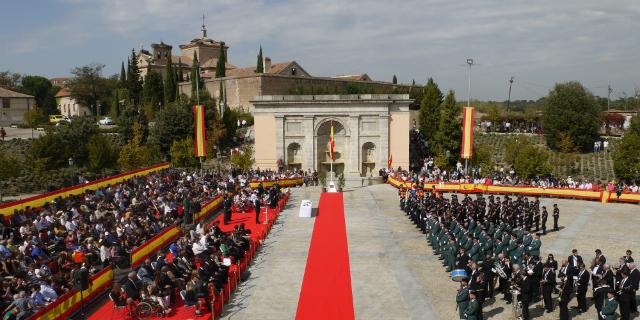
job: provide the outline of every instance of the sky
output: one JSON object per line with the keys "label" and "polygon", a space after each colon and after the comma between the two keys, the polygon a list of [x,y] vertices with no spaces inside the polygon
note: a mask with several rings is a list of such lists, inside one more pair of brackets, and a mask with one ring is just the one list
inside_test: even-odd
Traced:
{"label": "sky", "polygon": [[608,84],[613,88],[612,99],[633,94],[640,85],[640,6],[637,0],[604,1],[600,0],[405,0],[401,1],[321,0],[276,0],[266,1],[228,0],[5,0],[0,3],[0,70],[51,77],[69,76],[71,68],[97,62],[106,65],[105,75],[118,73],[122,62],[134,47],[150,49],[150,44],[163,41],[174,46],[174,54],[178,53],[178,46],[200,35],[203,13],[210,38],[225,41],[229,47],[229,63],[242,67],[255,65],[259,45],[274,62],[295,60],[314,76],[367,73],[375,80],[390,81],[395,73],[400,83],[425,83],[428,77],[433,77],[442,90],[455,90],[457,99],[464,100],[468,94],[468,75],[467,58],[474,59],[471,75],[471,94],[474,99],[503,101],[507,99],[510,76],[514,77],[511,100],[537,99],[546,95],[555,83],[578,80],[596,95],[606,96]]}

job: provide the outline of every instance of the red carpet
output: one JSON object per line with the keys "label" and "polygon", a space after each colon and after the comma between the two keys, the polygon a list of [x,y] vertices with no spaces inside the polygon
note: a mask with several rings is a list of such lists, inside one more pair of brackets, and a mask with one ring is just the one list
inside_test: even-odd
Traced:
{"label": "red carpet", "polygon": [[[234,226],[244,223],[245,228],[252,231],[251,236],[252,241],[251,250],[245,254],[244,259],[238,264],[231,265],[229,269],[230,278],[225,285],[222,293],[217,297],[215,307],[216,318],[221,314],[223,305],[222,302],[227,303],[233,291],[238,285],[237,281],[238,269],[242,272],[248,269],[248,265],[254,255],[255,251],[260,244],[260,240],[264,239],[284,206],[288,199],[288,195],[280,201],[277,208],[268,210],[268,221],[265,225],[265,214],[266,208],[263,206],[260,218],[260,224],[255,225],[255,213],[253,210],[247,213],[233,212],[232,219],[229,224],[224,225],[222,212],[212,223],[219,221],[221,230],[226,231],[232,231]],[[151,319],[176,320],[185,319],[211,319],[211,312],[199,316],[195,316],[193,307],[186,308],[182,300],[176,297],[173,300],[171,314],[161,317],[151,317]],[[129,319],[124,315],[124,311],[114,310],[112,301],[108,300],[87,318],[91,320]]]}
{"label": "red carpet", "polygon": [[349,259],[342,193],[323,193],[319,201],[318,212],[315,222],[307,262],[297,309],[296,318],[300,320],[313,319],[354,319],[354,312],[350,273]]}

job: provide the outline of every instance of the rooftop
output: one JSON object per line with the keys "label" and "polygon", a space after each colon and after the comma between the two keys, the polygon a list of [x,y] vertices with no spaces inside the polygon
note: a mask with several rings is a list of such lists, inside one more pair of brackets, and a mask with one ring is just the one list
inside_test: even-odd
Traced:
{"label": "rooftop", "polygon": [[0,87],[0,98],[34,98],[33,96],[14,91],[4,88]]}

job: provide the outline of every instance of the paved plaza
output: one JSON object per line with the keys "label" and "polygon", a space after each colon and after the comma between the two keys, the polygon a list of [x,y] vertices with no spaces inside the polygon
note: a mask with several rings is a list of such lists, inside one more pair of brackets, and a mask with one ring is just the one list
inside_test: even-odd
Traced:
{"label": "paved plaza", "polygon": [[[371,187],[349,190],[344,193],[345,215],[349,249],[355,315],[357,319],[456,319],[455,295],[458,284],[450,280],[441,263],[432,252],[424,236],[399,209],[396,189],[388,185],[376,185]],[[298,206],[301,199],[311,199],[316,207],[320,192],[319,188],[297,188],[294,192],[287,209],[282,213],[251,267],[251,276],[233,296],[224,313],[224,319],[253,319],[258,315],[263,319],[294,319],[315,219],[298,218]],[[577,248],[587,263],[594,255],[594,250],[599,247],[610,262],[614,262],[628,249],[633,250],[635,255],[640,256],[640,250],[636,245],[640,239],[635,227],[640,223],[640,206],[624,204],[603,204],[596,202],[573,200],[541,199],[541,203],[549,208],[556,202],[561,210],[560,222],[561,230],[542,237],[542,256],[552,252],[559,261],[567,257],[572,248]],[[483,312],[491,319],[512,319],[511,305],[506,305],[499,297],[495,302],[487,301]],[[530,307],[532,317],[538,319],[558,319],[557,304],[554,313],[544,314],[540,302]],[[590,310],[583,316],[574,315],[573,319],[596,319],[595,310],[589,299]],[[574,298],[569,306],[578,304]]]}

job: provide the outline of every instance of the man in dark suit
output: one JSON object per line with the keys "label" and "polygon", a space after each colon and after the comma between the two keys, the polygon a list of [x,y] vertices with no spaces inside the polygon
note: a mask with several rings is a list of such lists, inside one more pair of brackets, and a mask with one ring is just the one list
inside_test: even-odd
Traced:
{"label": "man in dark suit", "polygon": [[225,225],[231,220],[233,201],[233,195],[231,194],[227,194],[224,199],[223,202],[223,206],[224,212],[223,221]]}
{"label": "man in dark suit", "polygon": [[137,272],[133,271],[128,274],[128,278],[123,288],[125,292],[127,298],[131,298],[135,300],[139,300],[140,298],[140,291],[141,285],[137,278],[136,273]]}
{"label": "man in dark suit", "polygon": [[589,272],[587,272],[584,264],[580,264],[578,274],[576,296],[578,304],[577,308],[579,313],[583,313],[587,311],[586,294],[588,288],[589,278],[590,280]]}
{"label": "man in dark suit", "polygon": [[634,294],[633,288],[629,274],[628,270],[622,270],[622,279],[618,285],[618,289],[619,305],[620,310],[621,320],[629,320],[630,316],[631,300],[635,299]]}
{"label": "man in dark suit", "polygon": [[552,206],[554,207],[553,211],[554,227],[554,231],[558,231],[559,230],[558,223],[560,213],[556,203]]}
{"label": "man in dark suit", "polygon": [[605,281],[601,279],[597,282],[596,287],[594,290],[594,295],[593,293],[594,301],[594,305],[597,311],[598,317],[599,320],[603,320],[601,313],[604,303],[607,297],[607,294],[611,288],[607,285],[606,281]]}
{"label": "man in dark suit", "polygon": [[577,249],[573,249],[572,251],[572,255],[569,256],[567,260],[568,260],[569,264],[573,267],[573,269],[577,271],[579,268],[580,264],[583,264],[583,260],[582,258],[578,253]]}
{"label": "man in dark suit", "polygon": [[549,265],[545,265],[543,272],[542,285],[543,299],[544,303],[544,307],[547,313],[553,312],[553,306],[552,293],[555,287],[556,283],[556,278],[555,274]]}
{"label": "man in dark suit", "polygon": [[637,292],[639,288],[640,274],[640,270],[637,269],[635,263],[634,264],[633,262],[628,264],[629,269],[630,269],[629,273],[629,277],[631,282],[632,289],[633,289],[631,302],[630,306],[630,310],[633,314],[638,312],[636,297],[636,292]]}
{"label": "man in dark suit", "polygon": [[[559,309],[560,307],[560,315],[559,313],[560,320],[568,320],[569,318],[568,304],[569,304],[572,298],[573,288],[573,278],[567,275],[564,280],[563,286],[561,287],[560,298]],[[560,270],[568,268],[564,267]]]}
{"label": "man in dark suit", "polygon": [[529,305],[533,296],[533,292],[532,280],[528,273],[525,271],[522,279],[520,289],[521,287],[521,294],[520,298],[522,307],[522,320],[529,320]]}

